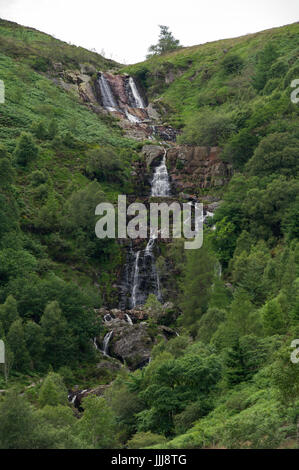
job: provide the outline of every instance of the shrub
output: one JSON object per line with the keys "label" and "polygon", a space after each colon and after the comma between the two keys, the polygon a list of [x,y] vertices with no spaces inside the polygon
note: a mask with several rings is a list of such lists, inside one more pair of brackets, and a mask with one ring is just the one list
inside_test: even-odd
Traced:
{"label": "shrub", "polygon": [[235,131],[236,127],[231,115],[222,113],[213,113],[207,110],[207,112],[196,115],[190,119],[184,130],[182,135],[179,139],[180,142],[189,144],[215,146],[223,144],[226,139]]}
{"label": "shrub", "polygon": [[296,176],[299,168],[298,159],[299,143],[299,139],[287,133],[273,133],[263,138],[256,149],[253,156],[247,164],[246,168],[251,175],[263,176],[277,173],[289,176]]}
{"label": "shrub", "polygon": [[150,432],[139,432],[134,435],[127,443],[128,448],[131,449],[142,449],[150,447],[154,445],[163,444],[167,442],[166,438],[163,435],[157,434]]}
{"label": "shrub", "polygon": [[39,150],[34,141],[32,134],[23,132],[18,139],[15,151],[15,157],[18,164],[25,166],[36,158]]}
{"label": "shrub", "polygon": [[43,407],[47,405],[53,406],[62,405],[67,405],[67,390],[60,375],[54,372],[50,372],[45,379],[40,390],[39,395],[39,404]]}
{"label": "shrub", "polygon": [[100,181],[116,181],[121,182],[124,176],[123,175],[124,165],[122,161],[119,157],[111,147],[102,147],[91,150],[88,155],[88,161],[86,167],[86,171],[88,176],[97,178]]}
{"label": "shrub", "polygon": [[223,69],[226,74],[235,74],[240,72],[244,65],[244,63],[243,59],[239,56],[235,54],[229,54],[231,55],[226,55],[221,64]]}

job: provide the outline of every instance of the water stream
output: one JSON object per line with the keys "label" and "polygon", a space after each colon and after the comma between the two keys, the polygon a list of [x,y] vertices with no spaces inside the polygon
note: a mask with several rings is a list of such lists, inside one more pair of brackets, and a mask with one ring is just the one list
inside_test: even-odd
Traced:
{"label": "water stream", "polygon": [[118,107],[110,86],[107,80],[103,74],[100,74],[98,80],[99,85],[101,91],[102,103],[105,108],[106,109],[110,111],[116,111]]}

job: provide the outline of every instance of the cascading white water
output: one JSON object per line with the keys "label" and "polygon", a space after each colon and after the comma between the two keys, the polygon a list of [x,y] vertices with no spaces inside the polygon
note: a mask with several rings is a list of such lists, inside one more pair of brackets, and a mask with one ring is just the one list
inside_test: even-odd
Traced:
{"label": "cascading white water", "polygon": [[112,336],[113,332],[113,330],[112,330],[106,334],[103,341],[103,353],[105,356],[109,356],[108,352],[109,346],[109,342]]}
{"label": "cascading white water", "polygon": [[101,74],[98,79],[99,86],[101,91],[102,103],[105,108],[110,111],[115,111],[118,107],[113,95],[112,91],[108,82],[103,74]]}
{"label": "cascading white water", "polygon": [[[156,235],[151,235],[144,251],[144,254],[142,258],[142,265],[147,267],[148,277],[150,277],[154,286],[154,292],[159,300],[162,300],[159,276],[155,264],[155,259],[153,251]],[[165,150],[161,164],[156,169],[153,178],[152,183],[151,196],[164,197],[170,195],[170,186],[168,173],[166,165],[166,158],[167,150]],[[137,305],[140,281],[139,277],[140,269],[139,265],[140,261],[140,255],[141,251],[138,251],[135,256],[135,262],[131,300],[131,307],[133,308]]]}
{"label": "cascading white water", "polygon": [[125,113],[128,120],[133,123],[139,123],[142,121],[139,118],[133,115],[126,110],[125,109]]}
{"label": "cascading white water", "polygon": [[93,344],[96,350],[99,350],[99,348],[97,344],[96,338],[94,336],[93,340]]}
{"label": "cascading white water", "polygon": [[144,105],[142,98],[139,93],[134,80],[132,77],[129,77],[129,85],[133,96],[135,101],[136,106],[134,107],[144,109],[145,106]]}
{"label": "cascading white water", "polygon": [[133,322],[131,318],[128,314],[125,314],[126,319],[128,323],[132,326],[133,324]]}
{"label": "cascading white water", "polygon": [[155,243],[156,236],[150,238],[147,244],[145,251],[145,256],[149,256],[151,259],[152,270],[154,275],[156,287],[156,293],[158,300],[161,300],[162,298],[160,286],[160,281],[158,273],[155,264],[155,260],[153,252],[153,248]]}
{"label": "cascading white water", "polygon": [[157,237],[151,237],[148,242],[145,249],[145,254],[151,254],[152,252],[153,247],[155,242],[155,238]]}
{"label": "cascading white water", "polygon": [[140,251],[137,251],[135,257],[134,275],[133,278],[133,286],[132,290],[131,303],[132,308],[136,307],[137,298],[137,294],[139,282],[139,265]]}
{"label": "cascading white water", "polygon": [[164,153],[163,158],[159,166],[156,167],[153,178],[152,183],[151,196],[158,197],[166,197],[170,195],[170,186],[168,173],[166,165],[166,158],[167,150],[165,149]]}

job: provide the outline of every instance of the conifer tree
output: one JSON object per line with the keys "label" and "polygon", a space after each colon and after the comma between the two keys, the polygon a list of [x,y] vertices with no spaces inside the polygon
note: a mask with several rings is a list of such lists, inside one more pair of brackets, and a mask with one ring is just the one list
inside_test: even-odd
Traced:
{"label": "conifer tree", "polygon": [[30,356],[26,346],[25,335],[23,325],[21,318],[19,318],[13,322],[9,329],[7,336],[7,340],[12,351],[14,355],[14,368],[19,371],[27,372],[30,367]]}
{"label": "conifer tree", "polygon": [[239,341],[240,340],[236,339],[231,349],[227,353],[226,362],[225,360],[226,366],[226,375],[228,384],[233,386],[238,384],[246,379],[246,373],[243,355],[240,345]]}
{"label": "conifer tree", "polygon": [[18,139],[15,151],[15,157],[18,164],[25,166],[36,158],[38,154],[38,148],[34,141],[32,134],[23,132]]}
{"label": "conifer tree", "polygon": [[181,47],[179,40],[175,39],[173,35],[169,30],[169,26],[159,25],[160,30],[159,39],[158,43],[155,45],[151,45],[148,50],[150,52],[148,53],[147,58],[153,57],[151,56],[155,55],[160,55],[177,49]]}

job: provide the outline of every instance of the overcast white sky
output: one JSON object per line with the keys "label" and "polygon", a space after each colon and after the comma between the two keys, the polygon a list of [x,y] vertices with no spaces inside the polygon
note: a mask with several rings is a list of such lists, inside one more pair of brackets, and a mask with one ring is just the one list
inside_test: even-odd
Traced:
{"label": "overcast white sky", "polygon": [[158,24],[168,25],[176,38],[185,46],[194,45],[225,38],[233,37],[299,21],[299,0],[293,0],[105,0],[0,0],[0,17],[49,33],[62,40],[91,49],[95,49],[100,53],[104,50],[107,57],[126,63],[133,63],[144,60],[149,45],[157,42],[159,30]]}

